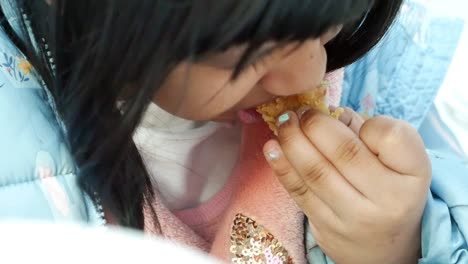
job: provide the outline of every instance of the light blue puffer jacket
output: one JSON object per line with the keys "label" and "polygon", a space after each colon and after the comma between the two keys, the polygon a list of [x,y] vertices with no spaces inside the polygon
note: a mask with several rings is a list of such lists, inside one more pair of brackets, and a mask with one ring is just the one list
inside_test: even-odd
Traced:
{"label": "light blue puffer jacket", "polygon": [[[78,187],[76,174],[77,170],[63,139],[63,134],[54,111],[52,101],[47,91],[35,74],[29,63],[19,49],[15,46],[0,26],[0,220],[6,220],[12,218],[20,218],[41,220],[70,221],[86,222],[92,224],[102,224],[103,220],[90,198]],[[2,1],[3,6],[7,1]]]}

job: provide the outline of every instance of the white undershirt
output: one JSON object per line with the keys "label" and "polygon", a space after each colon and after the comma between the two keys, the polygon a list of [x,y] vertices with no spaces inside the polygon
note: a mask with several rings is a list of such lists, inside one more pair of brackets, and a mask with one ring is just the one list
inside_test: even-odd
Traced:
{"label": "white undershirt", "polygon": [[240,125],[228,126],[224,124],[212,122],[201,123],[179,118],[170,114],[152,103],[145,114],[141,123],[134,136],[134,140],[153,180],[157,185],[158,190],[167,207],[173,210],[179,210],[196,207],[207,201],[220,191],[227,181],[237,161],[240,142]]}

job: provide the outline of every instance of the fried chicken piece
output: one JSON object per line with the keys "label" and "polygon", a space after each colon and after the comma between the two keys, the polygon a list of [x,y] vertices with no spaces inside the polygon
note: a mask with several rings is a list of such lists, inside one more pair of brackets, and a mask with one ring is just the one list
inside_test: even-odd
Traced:
{"label": "fried chicken piece", "polygon": [[334,111],[330,111],[328,101],[328,85],[324,82],[321,86],[306,93],[302,94],[285,97],[281,97],[270,103],[264,104],[257,107],[257,111],[261,114],[263,119],[268,125],[271,130],[277,135],[277,118],[283,113],[288,110],[296,112],[297,111],[304,107],[309,107],[338,119],[341,114],[345,110],[342,108],[338,108]]}

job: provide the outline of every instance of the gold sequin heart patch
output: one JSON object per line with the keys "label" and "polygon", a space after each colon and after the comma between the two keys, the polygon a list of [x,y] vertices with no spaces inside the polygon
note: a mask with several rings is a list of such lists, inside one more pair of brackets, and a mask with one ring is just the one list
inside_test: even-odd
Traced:
{"label": "gold sequin heart patch", "polygon": [[293,264],[292,260],[287,251],[280,242],[276,239],[272,233],[252,219],[242,214],[237,214],[234,220],[230,238],[230,250],[232,263],[237,264]]}

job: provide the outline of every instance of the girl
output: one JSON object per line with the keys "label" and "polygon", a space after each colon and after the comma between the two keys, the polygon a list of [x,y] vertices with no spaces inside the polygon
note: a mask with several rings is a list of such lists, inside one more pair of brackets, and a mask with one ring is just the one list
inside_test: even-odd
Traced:
{"label": "girl", "polygon": [[[9,200],[19,197],[13,206],[2,209],[3,215],[96,222],[96,209],[107,223],[140,229],[196,247],[224,260],[236,263],[305,263],[311,244],[305,246],[303,222],[327,256],[339,263],[415,263],[421,255],[421,220],[430,182],[430,163],[417,133],[403,122],[381,117],[365,121],[348,109],[339,122],[310,110],[299,113],[287,112],[278,119],[279,135],[275,140],[251,109],[280,96],[298,94],[318,86],[326,73],[339,69],[363,56],[381,39],[397,13],[402,1],[340,0],[254,0],[194,0],[178,1],[156,0],[69,1],[5,0],[2,4],[3,15],[2,38],[6,74],[4,86],[0,91],[2,120],[16,109],[14,125],[7,126],[3,143],[29,142],[16,148],[3,168],[6,183],[31,182],[34,187],[1,194]],[[315,255],[309,255],[310,261],[317,262]]]}

